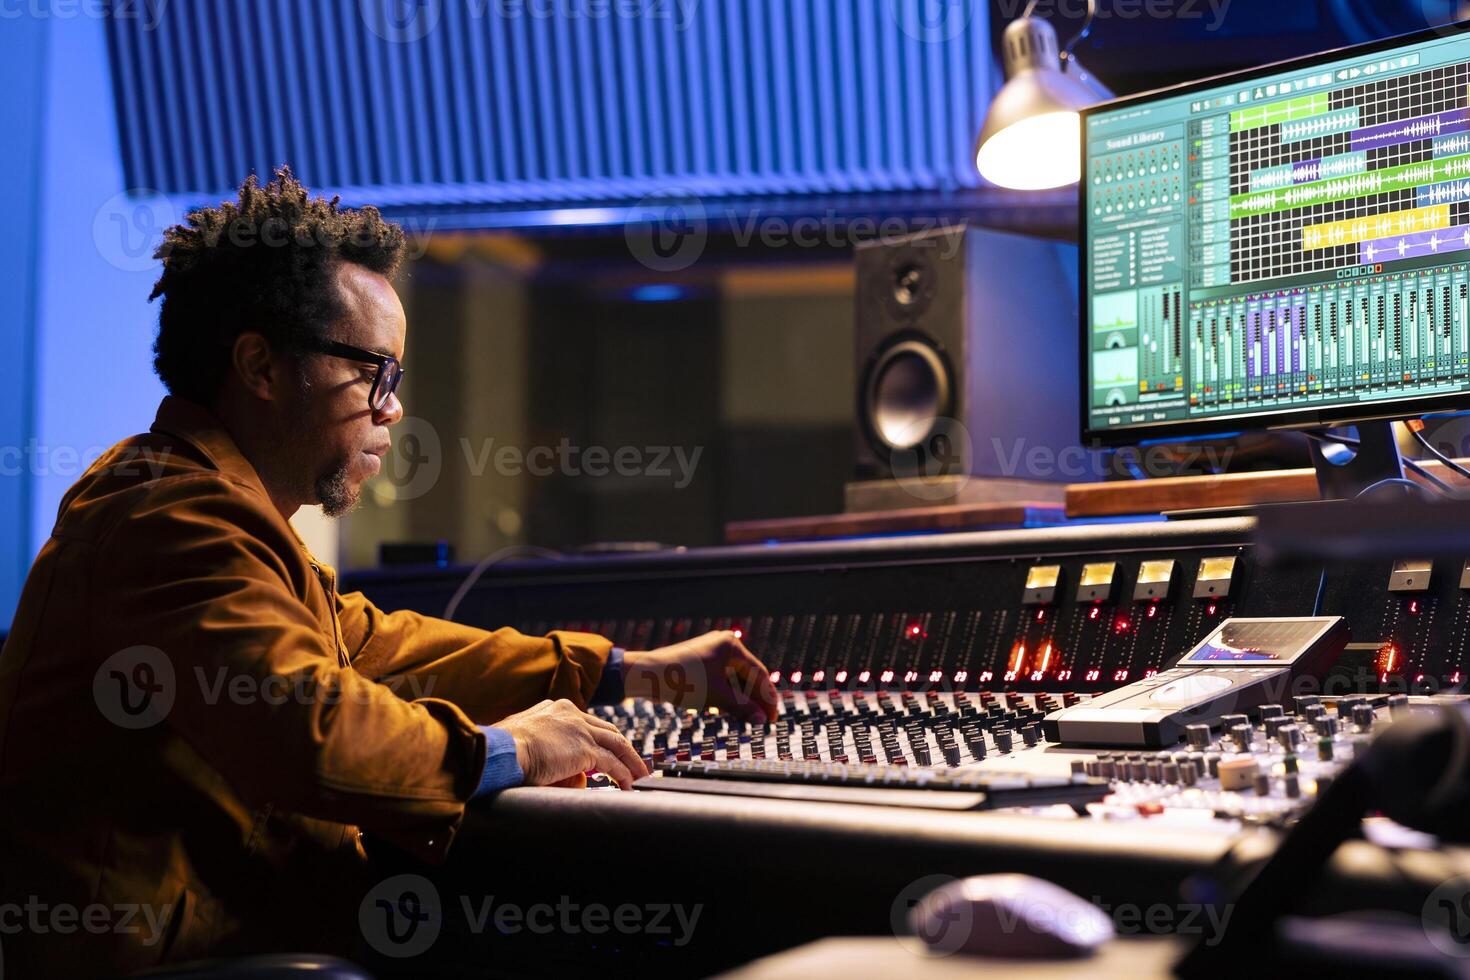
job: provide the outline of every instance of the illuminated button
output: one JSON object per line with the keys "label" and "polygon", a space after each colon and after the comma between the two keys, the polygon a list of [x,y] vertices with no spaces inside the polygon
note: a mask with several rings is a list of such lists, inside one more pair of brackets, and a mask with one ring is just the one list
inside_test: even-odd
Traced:
{"label": "illuminated button", "polygon": [[1229,595],[1237,560],[1235,556],[1226,556],[1201,559],[1193,594],[1195,598],[1217,597],[1225,597]]}
{"label": "illuminated button", "polygon": [[1161,599],[1167,596],[1171,586],[1176,563],[1174,559],[1142,561],[1133,595],[1134,602],[1150,599]]}
{"label": "illuminated button", "polygon": [[1098,602],[1105,601],[1110,597],[1117,567],[1115,562],[1087,563],[1083,567],[1077,594],[1077,601],[1082,602],[1094,601]]}
{"label": "illuminated button", "polygon": [[1039,565],[1030,567],[1028,571],[1023,596],[1023,603],[1033,605],[1050,604],[1054,599],[1061,572],[1061,565]]}
{"label": "illuminated button", "polygon": [[1432,574],[1432,562],[1427,560],[1405,560],[1394,562],[1388,587],[1390,592],[1422,592],[1428,590]]}

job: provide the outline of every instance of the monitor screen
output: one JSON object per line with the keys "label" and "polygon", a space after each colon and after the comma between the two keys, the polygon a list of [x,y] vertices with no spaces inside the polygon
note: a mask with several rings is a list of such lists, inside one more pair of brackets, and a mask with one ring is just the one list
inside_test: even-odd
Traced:
{"label": "monitor screen", "polygon": [[1082,179],[1084,431],[1109,443],[1271,425],[1307,425],[1446,410],[1470,405],[1470,339],[1466,312],[1467,268],[1470,264],[1470,32],[1441,31],[1300,60],[1109,103],[1085,112]]}
{"label": "monitor screen", "polygon": [[1181,659],[1178,666],[1195,665],[1289,665],[1310,648],[1336,621],[1332,618],[1301,618],[1297,619],[1229,619]]}

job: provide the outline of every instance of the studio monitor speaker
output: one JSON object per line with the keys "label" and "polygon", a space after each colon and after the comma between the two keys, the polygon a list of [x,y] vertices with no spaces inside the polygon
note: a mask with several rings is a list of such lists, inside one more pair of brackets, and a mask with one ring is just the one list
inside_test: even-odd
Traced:
{"label": "studio monitor speaker", "polygon": [[1080,448],[1077,264],[1076,245],[986,230],[949,227],[905,237],[874,240],[857,248],[856,344],[858,476],[865,479],[965,476],[1065,483],[1087,478],[1087,456]]}

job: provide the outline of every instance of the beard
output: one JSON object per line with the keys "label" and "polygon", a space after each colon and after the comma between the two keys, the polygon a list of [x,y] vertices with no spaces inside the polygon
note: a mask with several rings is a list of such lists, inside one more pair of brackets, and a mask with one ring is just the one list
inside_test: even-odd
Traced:
{"label": "beard", "polygon": [[360,502],[361,494],[361,486],[354,487],[348,479],[352,460],[350,456],[318,476],[314,485],[315,494],[325,516],[333,518],[342,517],[354,510]]}

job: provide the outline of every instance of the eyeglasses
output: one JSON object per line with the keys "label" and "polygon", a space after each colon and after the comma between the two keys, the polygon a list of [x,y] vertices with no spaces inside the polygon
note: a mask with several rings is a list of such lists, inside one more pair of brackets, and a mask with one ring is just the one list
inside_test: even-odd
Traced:
{"label": "eyeglasses", "polygon": [[310,348],[315,352],[359,362],[375,364],[377,369],[369,396],[369,406],[374,411],[381,411],[400,384],[404,373],[400,361],[392,356],[333,341],[323,341]]}

